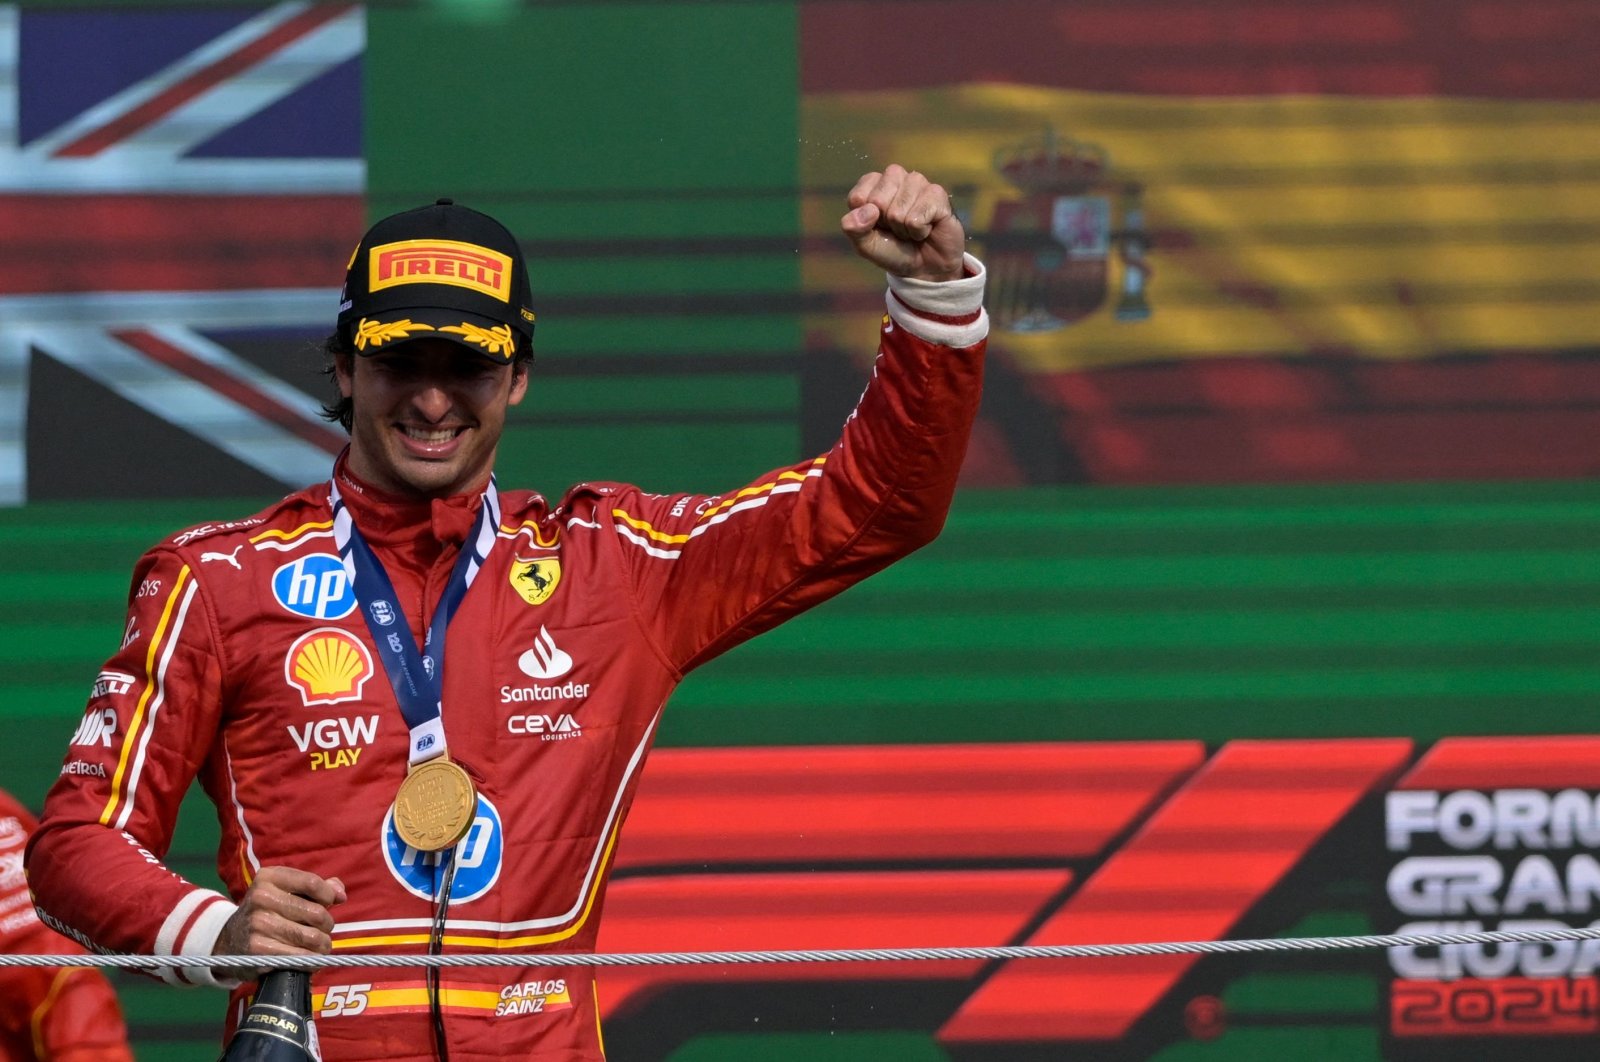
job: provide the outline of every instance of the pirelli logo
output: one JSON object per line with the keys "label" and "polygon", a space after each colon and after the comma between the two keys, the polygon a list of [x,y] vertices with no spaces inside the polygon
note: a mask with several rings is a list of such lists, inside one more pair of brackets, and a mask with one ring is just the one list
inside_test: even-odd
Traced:
{"label": "pirelli logo", "polygon": [[369,291],[416,283],[447,284],[475,290],[509,303],[511,299],[511,260],[508,256],[475,244],[442,240],[412,240],[384,244],[371,248],[369,255]]}

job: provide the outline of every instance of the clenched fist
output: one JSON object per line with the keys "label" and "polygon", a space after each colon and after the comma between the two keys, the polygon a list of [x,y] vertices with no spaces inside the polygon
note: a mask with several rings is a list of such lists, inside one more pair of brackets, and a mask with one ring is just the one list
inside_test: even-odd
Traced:
{"label": "clenched fist", "polygon": [[[260,869],[233,916],[224,924],[212,953],[220,955],[263,955],[328,954],[331,950],[331,935],[335,922],[328,908],[347,900],[344,884],[337,878],[325,879],[313,873],[288,867],[274,866]],[[246,980],[261,976],[270,966],[224,970],[218,972]]]}
{"label": "clenched fist", "polygon": [[935,281],[958,279],[963,275],[964,228],[953,210],[949,195],[942,186],[930,182],[924,175],[892,163],[882,172],[867,173],[859,179],[846,198],[852,209],[841,218],[841,228],[860,256],[893,275]]}

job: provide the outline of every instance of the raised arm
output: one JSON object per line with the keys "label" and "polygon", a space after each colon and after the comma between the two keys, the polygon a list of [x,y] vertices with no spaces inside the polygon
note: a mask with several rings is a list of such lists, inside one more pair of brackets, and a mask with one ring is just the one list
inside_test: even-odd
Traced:
{"label": "raised arm", "polygon": [[859,255],[888,272],[888,290],[871,380],[833,449],[819,457],[768,473],[726,494],[653,496],[621,488],[593,501],[595,514],[607,524],[632,576],[642,623],[675,670],[686,670],[838,592],[931,540],[943,526],[979,402],[986,318],[982,310],[983,268],[963,250],[965,234],[944,188],[898,166],[863,176],[851,191],[841,228]]}

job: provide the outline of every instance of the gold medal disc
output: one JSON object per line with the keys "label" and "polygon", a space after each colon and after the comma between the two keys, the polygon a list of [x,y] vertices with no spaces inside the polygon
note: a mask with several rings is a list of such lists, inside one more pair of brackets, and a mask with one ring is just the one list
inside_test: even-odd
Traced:
{"label": "gold medal disc", "polygon": [[411,768],[397,792],[393,808],[395,830],[406,844],[420,851],[430,852],[441,851],[459,842],[471,827],[476,811],[476,791],[471,779],[461,767],[442,756]]}

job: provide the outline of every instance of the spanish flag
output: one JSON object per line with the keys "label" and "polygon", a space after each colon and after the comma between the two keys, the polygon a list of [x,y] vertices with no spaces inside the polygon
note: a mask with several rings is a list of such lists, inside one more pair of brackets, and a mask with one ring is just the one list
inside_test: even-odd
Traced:
{"label": "spanish flag", "polygon": [[[1167,0],[1143,5],[949,1],[899,4],[837,3],[802,6],[802,167],[808,228],[820,236],[836,225],[838,192],[862,170],[898,160],[948,185],[990,275],[994,384],[968,481],[1154,483],[1592,476],[1600,462],[1600,375],[1595,310],[1600,288],[1600,69],[1589,56],[1600,34],[1600,10],[1555,0],[1504,2]],[[861,331],[870,277],[816,239],[804,267],[808,289],[836,296],[815,301],[810,334],[835,350]]]}

